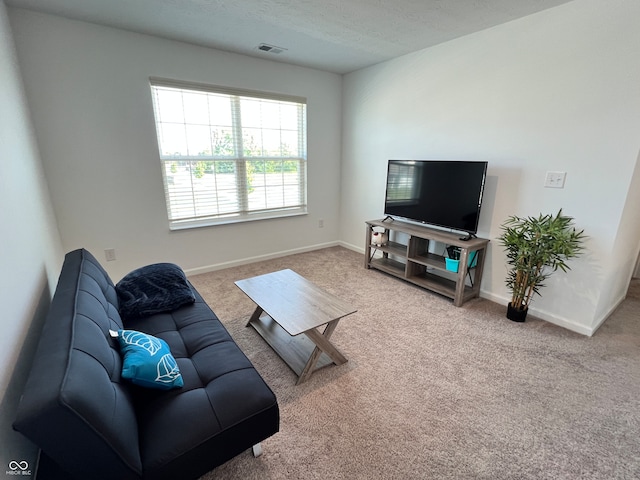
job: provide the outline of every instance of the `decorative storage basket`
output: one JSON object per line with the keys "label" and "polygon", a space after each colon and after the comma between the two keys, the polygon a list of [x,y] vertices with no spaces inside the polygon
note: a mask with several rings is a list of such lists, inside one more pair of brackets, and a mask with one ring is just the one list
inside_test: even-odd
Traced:
{"label": "decorative storage basket", "polygon": [[[458,272],[459,264],[459,260],[451,258],[445,258],[445,264],[446,270],[453,272]],[[474,268],[477,264],[477,257],[478,251],[474,251],[469,254],[468,260],[468,268]]]}

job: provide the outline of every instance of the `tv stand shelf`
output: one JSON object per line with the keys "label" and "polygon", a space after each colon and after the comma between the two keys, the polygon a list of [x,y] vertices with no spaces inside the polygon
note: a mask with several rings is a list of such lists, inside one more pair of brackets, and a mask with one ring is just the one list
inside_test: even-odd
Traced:
{"label": "tv stand shelf", "polygon": [[[393,219],[366,221],[365,268],[376,269],[452,299],[455,306],[461,306],[465,301],[479,296],[480,286],[486,250],[489,240],[480,238],[461,239],[460,235]],[[446,269],[446,257],[429,251],[431,242],[439,242],[449,246],[454,246],[460,248],[460,258],[457,274]],[[381,227],[387,235],[388,241],[382,247],[372,244],[372,233],[375,227]],[[470,285],[465,284],[468,275],[470,279]],[[381,252],[382,256],[375,256],[376,252]]]}

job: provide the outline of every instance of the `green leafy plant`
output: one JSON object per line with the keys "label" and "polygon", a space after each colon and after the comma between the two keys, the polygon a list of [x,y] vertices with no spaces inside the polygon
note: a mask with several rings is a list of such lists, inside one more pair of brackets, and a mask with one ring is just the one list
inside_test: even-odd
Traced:
{"label": "green leafy plant", "polygon": [[207,167],[207,162],[203,161],[199,161],[195,163],[194,176],[199,179],[203,177],[206,171]]}
{"label": "green leafy plant", "polygon": [[502,233],[498,239],[506,251],[507,261],[510,269],[505,282],[512,294],[511,302],[512,309],[527,310],[534,294],[540,295],[540,288],[544,286],[545,280],[554,272],[558,270],[565,272],[571,268],[566,263],[568,259],[579,256],[584,248],[583,243],[586,237],[583,230],[577,231],[573,225],[573,218],[562,214],[562,209],[555,215],[541,214],[537,217],[525,217],[511,216],[501,225]]}

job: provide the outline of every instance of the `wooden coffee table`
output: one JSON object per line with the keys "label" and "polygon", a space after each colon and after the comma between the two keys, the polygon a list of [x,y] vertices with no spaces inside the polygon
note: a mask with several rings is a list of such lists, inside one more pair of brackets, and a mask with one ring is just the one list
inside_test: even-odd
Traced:
{"label": "wooden coffee table", "polygon": [[[234,282],[257,306],[247,324],[252,326],[278,354],[298,376],[297,384],[307,381],[313,371],[332,363],[338,365],[346,363],[348,359],[329,341],[340,319],[357,311],[347,303],[322,289],[290,269],[270,273]],[[321,333],[317,328],[323,325],[327,325]]]}

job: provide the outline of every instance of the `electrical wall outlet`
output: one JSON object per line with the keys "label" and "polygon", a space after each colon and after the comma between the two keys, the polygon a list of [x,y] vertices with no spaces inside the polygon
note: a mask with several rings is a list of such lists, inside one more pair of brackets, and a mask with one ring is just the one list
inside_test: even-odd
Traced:
{"label": "electrical wall outlet", "polygon": [[105,249],[104,253],[105,253],[106,262],[107,261],[115,261],[116,259],[116,253],[115,249],[111,248],[109,249]]}
{"label": "electrical wall outlet", "polygon": [[545,180],[544,187],[551,188],[564,188],[565,181],[566,177],[566,172],[554,171],[547,171]]}
{"label": "electrical wall outlet", "polygon": [[323,228],[324,226],[324,221],[323,219],[319,219],[318,222],[318,228]]}

